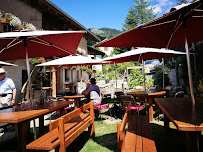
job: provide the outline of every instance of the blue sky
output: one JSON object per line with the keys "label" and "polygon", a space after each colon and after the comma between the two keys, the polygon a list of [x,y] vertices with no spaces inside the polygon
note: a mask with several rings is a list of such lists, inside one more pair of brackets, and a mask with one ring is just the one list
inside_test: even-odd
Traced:
{"label": "blue sky", "polygon": [[[87,28],[100,28],[104,27],[113,28],[115,29],[122,30],[122,25],[125,21],[125,19],[128,13],[128,9],[132,6],[133,6],[133,0],[49,0],[53,3],[73,18],[81,24]],[[162,16],[162,15],[170,10],[170,8],[176,5],[176,0],[151,0],[151,6],[154,6],[156,12],[159,12],[158,17]]]}

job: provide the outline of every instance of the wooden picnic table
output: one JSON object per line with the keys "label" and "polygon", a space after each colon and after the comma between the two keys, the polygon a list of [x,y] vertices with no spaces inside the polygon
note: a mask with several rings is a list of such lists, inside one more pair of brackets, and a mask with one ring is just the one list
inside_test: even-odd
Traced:
{"label": "wooden picnic table", "polygon": [[85,98],[85,95],[84,95],[80,94],[82,95],[77,95],[67,96],[63,96],[63,98],[68,99],[73,99],[74,100],[75,108],[80,107],[82,106],[79,101],[80,98]]}
{"label": "wooden picnic table", "polygon": [[46,102],[42,105],[37,104],[25,107],[27,106],[25,105],[26,106],[22,108],[22,105],[17,105],[7,109],[1,110],[0,111],[0,122],[12,123],[16,124],[17,138],[18,145],[17,150],[19,152],[24,152],[26,151],[27,137],[27,125],[31,119],[39,118],[39,131],[42,135],[43,131],[44,125],[44,115],[45,115],[54,111],[59,110],[60,110],[60,115],[63,115],[64,113],[64,107],[68,106],[68,105],[73,103],[73,101],[53,101],[51,102]]}
{"label": "wooden picnic table", "polygon": [[155,97],[157,97],[166,93],[166,91],[152,90],[148,90],[150,91],[140,91],[130,92],[126,94],[131,95],[135,97],[136,99],[136,97],[141,98],[145,98],[149,99],[147,100],[149,105],[149,121],[153,121],[153,111],[154,113],[152,105]]}
{"label": "wooden picnic table", "polygon": [[199,151],[198,144],[198,137],[201,136],[201,131],[203,131],[203,99],[201,98],[195,99],[196,103],[195,103],[194,107],[193,107],[191,98],[155,98],[155,102],[163,112],[165,117],[164,118],[164,125],[167,131],[169,127],[169,120],[176,126],[177,130],[181,131],[185,131],[186,144],[187,148],[186,146],[187,151]]}

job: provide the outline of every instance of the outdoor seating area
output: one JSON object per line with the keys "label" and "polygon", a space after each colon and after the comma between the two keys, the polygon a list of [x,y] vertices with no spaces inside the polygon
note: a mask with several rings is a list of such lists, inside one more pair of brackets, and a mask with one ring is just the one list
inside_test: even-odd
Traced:
{"label": "outdoor seating area", "polygon": [[[0,152],[31,152],[35,151],[62,152],[167,152],[203,152],[203,72],[202,68],[203,30],[203,0],[184,1],[188,4],[178,1],[181,5],[175,6],[175,2],[170,1],[159,2],[159,5],[153,1],[153,5],[149,5],[151,1],[132,0],[133,4],[123,26],[123,31],[115,32],[110,36],[101,30],[111,31],[109,27],[97,29],[86,28],[56,5],[57,1],[45,0],[32,1],[22,0],[15,0],[13,5],[4,0],[0,9],[0,61],[0,99]],[[163,16],[157,16],[159,12],[155,13],[157,6],[165,6],[169,5]],[[82,13],[90,10],[86,5]],[[62,2],[65,10],[66,4],[74,2]],[[19,6],[22,6],[23,14],[19,10]],[[143,18],[139,21],[140,13]],[[69,10],[76,10],[70,6]],[[78,5],[77,11],[80,10]]]}

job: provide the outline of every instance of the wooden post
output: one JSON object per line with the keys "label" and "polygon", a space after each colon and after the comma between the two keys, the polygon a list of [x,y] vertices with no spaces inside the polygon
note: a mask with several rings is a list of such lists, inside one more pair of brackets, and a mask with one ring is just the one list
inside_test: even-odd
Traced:
{"label": "wooden post", "polygon": [[149,108],[149,121],[153,121],[153,111],[154,113],[152,105],[153,103],[153,97],[149,96],[148,98]]}
{"label": "wooden post", "polygon": [[29,90],[30,92],[29,87],[29,83],[27,81],[27,85],[25,98],[27,100],[29,100]]}
{"label": "wooden post", "polygon": [[58,68],[57,71],[57,92],[56,90],[57,94],[59,94],[60,86],[60,68]]}
{"label": "wooden post", "polygon": [[52,67],[52,97],[56,97],[56,71],[54,67]]}
{"label": "wooden post", "polygon": [[[51,65],[50,68],[50,87],[52,87],[52,82],[51,84],[52,80],[52,76],[51,69]],[[52,88],[50,91],[50,97],[52,94]]]}
{"label": "wooden post", "polygon": [[73,70],[71,68],[71,82],[73,82]]}
{"label": "wooden post", "polygon": [[0,24],[0,33],[4,32],[3,31],[3,28],[1,22]]}
{"label": "wooden post", "polygon": [[81,81],[82,79],[82,69],[81,71]]}
{"label": "wooden post", "polygon": [[91,127],[88,128],[88,129],[90,133],[90,137],[93,138],[95,137],[95,132],[94,119],[94,115],[93,102],[90,102],[90,115],[92,118],[92,122],[93,120]]}
{"label": "wooden post", "polygon": [[64,127],[64,118],[59,118],[59,134],[58,132],[59,137],[58,137],[61,142],[60,143],[59,151],[61,152],[65,152],[65,142]]}

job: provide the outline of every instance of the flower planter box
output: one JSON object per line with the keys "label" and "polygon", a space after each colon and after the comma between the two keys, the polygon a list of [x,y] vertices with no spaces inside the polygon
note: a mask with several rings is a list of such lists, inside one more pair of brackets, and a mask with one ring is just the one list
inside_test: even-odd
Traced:
{"label": "flower planter box", "polygon": [[24,28],[23,24],[22,26],[18,27],[18,30],[22,30]]}
{"label": "flower planter box", "polygon": [[1,21],[1,23],[9,23],[9,20],[6,18],[2,18]]}

